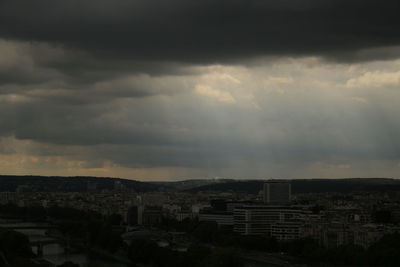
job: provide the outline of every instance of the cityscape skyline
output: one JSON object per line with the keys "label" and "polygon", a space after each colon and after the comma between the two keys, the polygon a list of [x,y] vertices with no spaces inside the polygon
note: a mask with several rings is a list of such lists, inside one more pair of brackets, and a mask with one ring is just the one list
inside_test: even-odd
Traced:
{"label": "cityscape skyline", "polygon": [[224,182],[204,184],[199,181],[176,183],[146,183],[120,179],[49,177],[13,177],[1,176],[0,208],[1,264],[19,267],[34,266],[80,267],[93,266],[131,266],[137,264],[156,266],[188,266],[188,261],[198,266],[203,266],[207,263],[216,263],[220,266],[251,267],[256,263],[260,266],[319,266],[328,264],[334,266],[397,266],[400,261],[398,256],[400,224],[400,181],[393,179],[300,180],[284,181],[280,180],[258,181]]}

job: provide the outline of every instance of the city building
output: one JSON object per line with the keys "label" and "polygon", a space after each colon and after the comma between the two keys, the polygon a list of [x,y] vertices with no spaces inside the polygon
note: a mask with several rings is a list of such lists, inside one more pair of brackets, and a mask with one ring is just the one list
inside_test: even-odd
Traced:
{"label": "city building", "polygon": [[182,221],[186,219],[192,219],[193,217],[193,213],[191,211],[187,210],[182,210],[178,212],[177,212],[175,217],[177,221]]}
{"label": "city building", "polygon": [[305,212],[301,209],[288,206],[257,205],[243,205],[245,206],[238,207],[234,209],[234,231],[244,235],[264,235],[273,236],[280,240],[287,240],[299,238],[300,234],[300,230],[304,221]]}
{"label": "city building", "polygon": [[210,221],[215,222],[221,227],[231,227],[234,225],[233,214],[232,212],[218,211],[203,211],[199,213],[199,221]]}
{"label": "city building", "polygon": [[272,180],[265,183],[264,182],[263,195],[263,200],[265,204],[286,204],[290,203],[291,199],[291,185],[289,182],[283,181],[274,181]]}
{"label": "city building", "polygon": [[153,206],[155,207],[146,206],[144,210],[143,211],[143,225],[148,226],[153,226],[161,223],[162,221],[162,209],[161,207]]}
{"label": "city building", "polygon": [[128,209],[127,214],[127,223],[129,226],[142,225],[143,221],[143,207],[139,205],[135,205],[137,206],[132,206]]}
{"label": "city building", "polygon": [[13,192],[0,192],[0,204],[2,204],[15,203],[17,200],[17,193]]}

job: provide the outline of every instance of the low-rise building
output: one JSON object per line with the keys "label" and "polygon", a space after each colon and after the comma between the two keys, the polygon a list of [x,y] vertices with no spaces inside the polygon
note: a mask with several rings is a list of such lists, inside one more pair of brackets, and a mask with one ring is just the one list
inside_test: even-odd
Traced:
{"label": "low-rise building", "polygon": [[245,205],[234,209],[234,231],[244,235],[263,235],[274,236],[279,240],[287,240],[299,238],[300,234],[300,229],[303,225],[305,213],[303,210],[287,206],[256,205]]}
{"label": "low-rise building", "polygon": [[199,213],[199,221],[212,221],[217,223],[219,227],[220,226],[226,226],[231,227],[234,225],[233,214],[232,212],[214,211],[205,211]]}

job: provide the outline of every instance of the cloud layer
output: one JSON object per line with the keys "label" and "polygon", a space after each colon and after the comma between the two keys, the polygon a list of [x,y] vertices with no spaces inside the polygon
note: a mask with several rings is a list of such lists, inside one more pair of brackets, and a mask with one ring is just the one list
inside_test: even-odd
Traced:
{"label": "cloud layer", "polygon": [[121,0],[56,1],[50,0],[29,1],[25,0],[1,0],[0,5],[0,35],[7,38],[52,43],[75,49],[81,49],[102,57],[122,60],[127,58],[142,61],[166,61],[210,64],[228,62],[268,55],[319,55],[342,60],[362,60],[382,56],[375,48],[399,45],[400,39],[398,32],[400,21],[398,14],[400,3],[395,0],[388,0],[383,3],[377,0],[300,0],[296,1],[246,0],[215,1],[207,0],[174,0],[170,1],[150,0],[129,1]]}
{"label": "cloud layer", "polygon": [[157,0],[137,1],[53,1],[0,0],[0,167],[4,173],[120,176],[139,179],[166,179],[221,176],[238,178],[301,177],[398,176],[400,172],[400,125],[399,120],[400,50],[398,1],[333,1],[329,0],[287,1],[161,1]]}

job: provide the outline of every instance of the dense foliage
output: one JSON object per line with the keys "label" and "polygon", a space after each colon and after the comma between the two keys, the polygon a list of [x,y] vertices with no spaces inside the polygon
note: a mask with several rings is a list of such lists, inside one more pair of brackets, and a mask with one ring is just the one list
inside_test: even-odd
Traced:
{"label": "dense foliage", "polygon": [[120,236],[121,234],[121,229],[113,229],[119,225],[122,219],[120,215],[114,214],[107,216],[103,216],[97,212],[89,211],[84,211],[72,208],[56,207],[51,207],[47,209],[40,207],[19,207],[12,204],[0,205],[0,213],[12,217],[31,221],[38,220],[50,220],[57,225],[62,234],[69,239],[78,241],[91,247],[96,247],[114,252],[124,245]]}
{"label": "dense foliage", "polygon": [[400,233],[393,233],[385,236],[381,239],[373,244],[367,249],[354,245],[345,245],[334,248],[326,248],[320,247],[313,239],[301,239],[286,243],[281,244],[281,250],[286,252],[291,255],[305,262],[322,263],[326,263],[343,266],[343,265],[370,266],[400,266]]}
{"label": "dense foliage", "polygon": [[17,267],[34,266],[30,259],[34,256],[31,250],[29,240],[26,236],[18,232],[2,228],[0,228],[0,266],[13,266]]}

